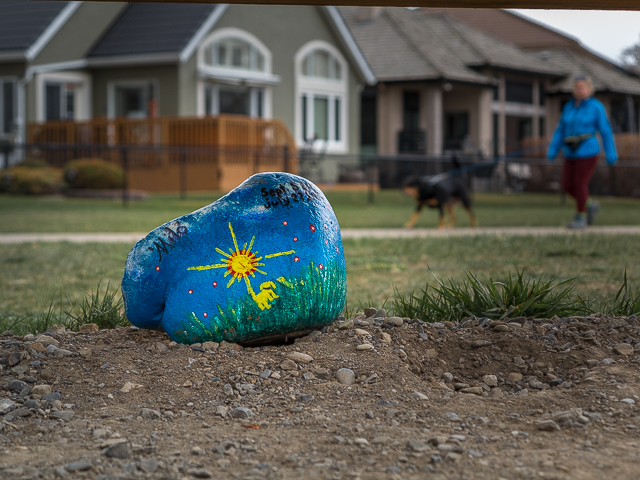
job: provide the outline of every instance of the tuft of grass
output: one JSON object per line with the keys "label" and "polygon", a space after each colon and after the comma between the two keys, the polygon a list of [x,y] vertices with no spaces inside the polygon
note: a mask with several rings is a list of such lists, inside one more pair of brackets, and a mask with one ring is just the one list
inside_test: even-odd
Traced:
{"label": "tuft of grass", "polygon": [[624,274],[623,283],[617,293],[613,301],[604,303],[599,309],[601,311],[610,315],[617,316],[627,316],[640,314],[640,293],[636,292],[630,292],[628,282],[626,268]]}
{"label": "tuft of grass", "polygon": [[420,319],[427,322],[446,321],[456,322],[465,317],[475,316],[498,320],[523,316],[532,317],[550,318],[555,315],[562,317],[586,313],[586,300],[570,295],[573,289],[572,279],[556,283],[554,279],[547,281],[525,278],[524,270],[516,270],[516,275],[508,274],[507,278],[501,281],[494,281],[491,277],[486,281],[482,281],[473,273],[465,272],[467,278],[460,282],[449,280],[448,285],[431,272],[438,285],[434,287],[428,284],[419,295],[411,294],[404,296],[397,292],[393,301],[393,309],[396,315]]}
{"label": "tuft of grass", "polygon": [[124,313],[124,308],[122,296],[120,294],[120,287],[112,288],[108,282],[104,293],[100,293],[100,285],[101,281],[99,281],[95,292],[87,293],[80,304],[74,306],[70,303],[70,309],[65,309],[64,313],[68,317],[64,323],[66,328],[77,331],[83,324],[96,323],[100,329],[111,329],[121,326],[128,326],[130,323]]}

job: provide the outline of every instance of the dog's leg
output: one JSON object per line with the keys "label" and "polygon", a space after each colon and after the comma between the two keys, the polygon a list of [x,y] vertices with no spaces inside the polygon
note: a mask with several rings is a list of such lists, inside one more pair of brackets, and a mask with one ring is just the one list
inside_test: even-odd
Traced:
{"label": "dog's leg", "polygon": [[456,220],[455,211],[455,205],[451,203],[445,204],[445,208],[449,216],[450,222],[449,227],[453,229]]}
{"label": "dog's leg", "polygon": [[471,224],[473,227],[477,227],[478,225],[478,223],[476,219],[473,211],[469,208],[464,207],[466,208],[465,209],[469,215]]}
{"label": "dog's leg", "polygon": [[406,228],[413,228],[414,225],[419,217],[420,213],[420,211],[415,211],[412,215],[409,220],[405,225]]}

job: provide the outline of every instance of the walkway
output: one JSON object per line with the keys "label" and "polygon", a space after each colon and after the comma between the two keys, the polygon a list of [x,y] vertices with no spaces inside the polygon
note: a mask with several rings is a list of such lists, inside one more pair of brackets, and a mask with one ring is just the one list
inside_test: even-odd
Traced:
{"label": "walkway", "polygon": [[[562,227],[507,227],[485,228],[460,228],[439,230],[431,229],[348,229],[341,230],[343,239],[373,238],[435,238],[486,235],[509,236],[573,235],[586,233],[595,234],[608,234],[640,235],[640,226],[599,226],[580,231],[569,230]],[[0,244],[44,242],[61,242],[84,243],[92,242],[105,243],[128,243],[132,244],[144,237],[147,233],[11,233],[7,234],[0,234]]]}

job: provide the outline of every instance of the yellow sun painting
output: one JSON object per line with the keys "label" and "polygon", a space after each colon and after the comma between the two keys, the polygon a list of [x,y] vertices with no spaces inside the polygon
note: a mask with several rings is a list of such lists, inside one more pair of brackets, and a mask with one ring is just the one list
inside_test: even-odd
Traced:
{"label": "yellow sun painting", "polygon": [[229,248],[229,254],[218,248],[215,250],[224,257],[220,259],[221,263],[209,265],[188,267],[187,270],[193,270],[200,271],[221,268],[225,268],[224,277],[231,276],[227,284],[227,288],[231,287],[236,280],[239,282],[244,279],[248,292],[262,310],[272,308],[269,302],[279,297],[274,292],[276,287],[274,283],[270,281],[260,284],[260,291],[257,295],[252,288],[250,281],[249,276],[255,278],[255,272],[265,275],[268,273],[257,268],[266,265],[259,260],[273,258],[278,256],[295,254],[295,250],[274,253],[258,257],[258,251],[252,251],[255,238],[255,234],[247,246],[246,242],[241,249],[239,246],[234,231],[229,221],[229,228],[235,249]]}

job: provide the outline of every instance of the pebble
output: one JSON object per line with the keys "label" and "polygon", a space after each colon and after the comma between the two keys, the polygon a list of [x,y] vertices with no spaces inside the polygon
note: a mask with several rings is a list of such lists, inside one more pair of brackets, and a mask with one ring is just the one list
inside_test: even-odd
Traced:
{"label": "pebble", "polygon": [[373,350],[374,348],[374,346],[373,345],[369,343],[365,343],[365,344],[358,345],[357,348],[358,351],[364,351]]}
{"label": "pebble", "polygon": [[369,307],[364,310],[365,319],[366,318],[370,318],[374,316],[377,312],[378,311],[377,308]]}
{"label": "pebble", "polygon": [[448,372],[446,372],[443,374],[443,378],[445,381],[450,383],[453,382],[454,378],[452,374]]}
{"label": "pebble", "polygon": [[478,395],[478,396],[482,395],[484,391],[482,387],[469,387],[467,388],[463,388],[459,391],[462,393]]}
{"label": "pebble", "polygon": [[416,452],[423,452],[430,449],[429,445],[423,442],[416,440],[411,440],[407,442],[407,446],[412,450]]}
{"label": "pebble", "polygon": [[280,364],[280,368],[283,370],[288,371],[292,371],[297,370],[297,365],[294,361],[290,359],[286,359]]}
{"label": "pebble", "polygon": [[253,412],[249,408],[243,407],[236,407],[236,408],[232,410],[231,415],[232,418],[248,418],[252,416],[253,416]]}
{"label": "pebble", "polygon": [[483,381],[487,386],[492,387],[497,387],[498,383],[497,377],[494,375],[484,375],[483,377]]}
{"label": "pebble", "polygon": [[309,355],[299,352],[292,352],[285,357],[299,364],[308,364],[314,361],[313,357]]}
{"label": "pebble", "polygon": [[105,455],[110,458],[114,458],[125,459],[129,457],[130,453],[130,448],[128,443],[124,442],[107,447],[104,451]]}
{"label": "pebble", "polygon": [[68,464],[64,466],[64,469],[69,472],[82,472],[87,471],[93,468],[92,464],[88,462],[74,462]]}
{"label": "pebble", "polygon": [[393,316],[395,317],[390,317],[386,319],[386,323],[393,325],[398,327],[403,325],[404,322],[402,318]]}
{"label": "pebble", "polygon": [[632,405],[636,403],[634,399],[630,398],[623,398],[625,399],[621,399],[620,402],[625,403]]}
{"label": "pebble", "polygon": [[62,419],[63,420],[68,421],[72,420],[75,414],[73,411],[68,411],[54,410],[49,413],[49,417],[52,418]]}
{"label": "pebble", "polygon": [[492,326],[492,330],[496,332],[505,332],[509,331],[509,327],[506,325],[497,325],[493,327]]}
{"label": "pebble", "polygon": [[94,333],[99,331],[99,329],[98,325],[94,323],[89,323],[91,324],[84,324],[79,328],[79,332],[82,333]]}
{"label": "pebble", "polygon": [[412,393],[421,400],[428,400],[428,397],[422,393],[415,391]]}
{"label": "pebble", "polygon": [[390,343],[392,340],[392,339],[391,335],[385,332],[381,333],[382,341],[386,343]]}
{"label": "pebble", "polygon": [[508,374],[508,380],[511,382],[517,382],[522,381],[523,377],[524,376],[520,373],[516,372],[513,372]]}
{"label": "pebble", "polygon": [[316,368],[311,370],[312,372],[317,378],[325,380],[329,380],[331,378],[331,374],[330,371],[324,368]]}
{"label": "pebble", "polygon": [[537,429],[543,431],[555,431],[559,430],[559,427],[555,421],[551,420],[541,420],[536,423],[536,425]]}
{"label": "pebble", "polygon": [[47,385],[37,385],[32,388],[32,394],[34,394],[44,396],[51,394],[51,386]]}
{"label": "pebble", "polygon": [[345,385],[350,385],[354,384],[356,379],[355,374],[352,370],[345,368],[340,368],[336,373],[336,379],[340,384]]}
{"label": "pebble", "polygon": [[211,478],[213,477],[212,473],[208,470],[204,468],[192,468],[188,470],[187,469],[187,473],[192,476],[196,478]]}
{"label": "pebble", "polygon": [[268,379],[271,376],[272,372],[271,370],[267,369],[260,373],[259,378],[262,380]]}
{"label": "pebble", "polygon": [[223,418],[225,418],[228,412],[228,407],[222,405],[218,405],[216,408],[216,410],[215,414],[222,417]]}
{"label": "pebble", "polygon": [[614,351],[619,354],[627,356],[633,354],[634,350],[633,346],[627,343],[620,343],[614,346]]}
{"label": "pebble", "polygon": [[355,330],[354,328],[354,333],[358,335],[366,336],[370,334],[369,333],[367,330],[361,329],[356,328]]}
{"label": "pebble", "polygon": [[142,408],[139,413],[138,415],[144,419],[147,420],[154,420],[159,419],[163,416],[162,415],[160,411],[147,408]]}
{"label": "pebble", "polygon": [[471,347],[475,349],[485,347],[492,345],[492,342],[487,340],[476,340],[471,343]]}
{"label": "pebble", "polygon": [[4,415],[10,412],[16,408],[16,403],[13,401],[9,399],[3,398],[5,399],[0,399],[0,415]]}

